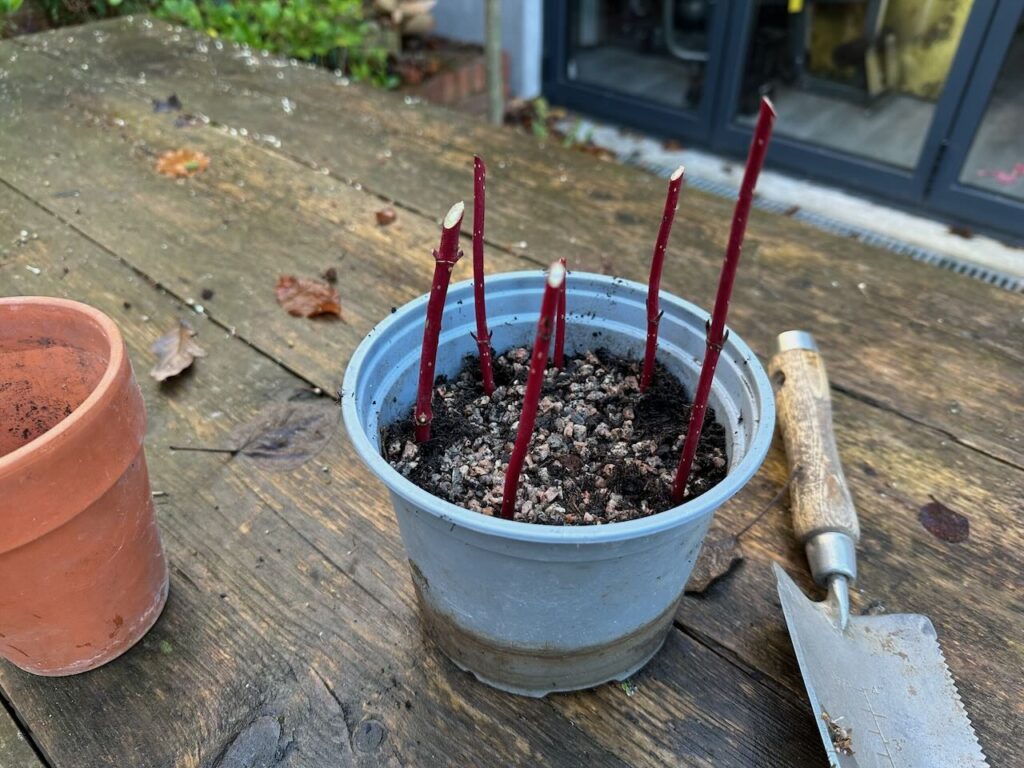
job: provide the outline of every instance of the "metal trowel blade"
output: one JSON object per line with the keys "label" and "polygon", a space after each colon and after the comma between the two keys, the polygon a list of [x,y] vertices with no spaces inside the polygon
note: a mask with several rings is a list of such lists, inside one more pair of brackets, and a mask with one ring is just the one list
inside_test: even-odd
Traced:
{"label": "metal trowel blade", "polygon": [[926,616],[907,614],[850,617],[846,630],[839,630],[831,605],[809,600],[779,565],[774,564],[781,604],[817,724],[832,765],[838,768],[984,768],[988,765],[944,659],[932,622]]}

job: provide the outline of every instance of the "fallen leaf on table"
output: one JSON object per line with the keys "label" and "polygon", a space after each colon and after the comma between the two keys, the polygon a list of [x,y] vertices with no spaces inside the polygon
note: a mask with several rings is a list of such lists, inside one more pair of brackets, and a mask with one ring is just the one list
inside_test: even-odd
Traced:
{"label": "fallen leaf on table", "polygon": [[291,470],[301,465],[319,453],[337,432],[340,409],[335,402],[321,398],[315,401],[304,401],[273,403],[261,409],[252,419],[233,430],[230,437],[231,444],[236,445],[235,454],[245,457],[270,468],[280,470]]}
{"label": "fallen leaf on table", "polygon": [[177,178],[189,177],[205,170],[210,164],[210,158],[201,152],[187,149],[169,150],[161,155],[156,164],[156,169],[159,173]]}
{"label": "fallen leaf on table", "polygon": [[397,213],[391,206],[376,211],[375,215],[378,225],[383,226],[387,226],[393,223],[397,217]]}
{"label": "fallen leaf on table", "polygon": [[744,557],[737,538],[731,535],[717,535],[710,533],[705,541],[685,588],[686,594],[696,594],[703,593],[716,581],[727,574],[737,562],[743,561]]}
{"label": "fallen leaf on table", "polygon": [[333,286],[317,280],[301,278],[289,275],[281,275],[275,288],[275,294],[278,302],[290,315],[307,318],[326,314],[341,317],[340,298],[338,292]]}
{"label": "fallen leaf on table", "polygon": [[151,345],[150,349],[159,359],[149,374],[156,380],[161,382],[180,373],[189,367],[197,357],[205,357],[207,353],[192,338],[195,334],[194,330],[184,321],[179,321],[178,325],[160,337]]}

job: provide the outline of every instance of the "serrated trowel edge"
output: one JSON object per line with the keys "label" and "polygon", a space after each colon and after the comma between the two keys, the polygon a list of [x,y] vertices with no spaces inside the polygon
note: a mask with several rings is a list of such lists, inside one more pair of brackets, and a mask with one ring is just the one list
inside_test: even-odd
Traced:
{"label": "serrated trowel edge", "polygon": [[[976,768],[990,765],[978,739],[976,731],[965,706],[932,622],[925,616],[914,614],[890,614],[891,618],[913,619],[923,622],[924,641],[931,644],[937,654],[934,658],[933,674],[937,674],[941,666],[941,686],[944,691],[952,694],[952,700],[947,696],[950,716],[956,711],[966,726],[966,733],[962,728],[958,728],[960,735],[959,760],[949,764],[950,768],[960,768],[967,765]],[[777,589],[790,638],[797,658],[815,719],[831,765],[835,768],[852,768],[858,765],[857,759],[839,754],[835,749],[821,715],[821,703],[808,676],[808,658],[795,623],[796,619],[790,612],[790,604],[792,600],[810,601],[777,562],[772,563],[776,579]]]}
{"label": "serrated trowel edge", "polygon": [[975,728],[968,712],[962,700],[960,692],[955,679],[950,669],[943,650],[936,633],[935,641],[939,655],[942,661],[942,665],[947,685],[953,692],[957,707],[967,723],[977,751],[977,756],[980,760],[982,765],[986,766],[990,765],[978,739]]}

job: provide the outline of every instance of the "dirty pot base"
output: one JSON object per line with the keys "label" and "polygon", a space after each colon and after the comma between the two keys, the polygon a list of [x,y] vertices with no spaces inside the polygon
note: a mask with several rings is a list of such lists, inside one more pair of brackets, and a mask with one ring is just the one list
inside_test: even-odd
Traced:
{"label": "dirty pot base", "polygon": [[156,602],[139,618],[138,623],[128,631],[120,642],[96,656],[59,669],[35,669],[15,663],[20,668],[35,675],[43,677],[66,677],[91,671],[107,664],[128,652],[151,630],[161,616],[169,595],[169,576],[165,573],[163,584],[157,595]]}
{"label": "dirty pot base", "polygon": [[[578,691],[596,687],[609,682],[626,680],[643,668],[658,652],[664,644],[678,607],[678,601],[672,603],[665,612],[626,636],[606,644],[575,649],[568,653],[541,649],[514,648],[468,632],[434,609],[424,597],[413,565],[413,582],[424,632],[451,662],[463,671],[472,673],[480,682],[505,692],[535,698],[542,698],[551,693]],[[487,669],[491,674],[480,672]]]}

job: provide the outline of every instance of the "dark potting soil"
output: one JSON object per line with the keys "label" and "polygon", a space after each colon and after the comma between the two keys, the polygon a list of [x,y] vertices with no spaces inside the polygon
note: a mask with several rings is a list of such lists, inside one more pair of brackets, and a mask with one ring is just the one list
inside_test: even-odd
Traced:
{"label": "dark potting soil", "polygon": [[[670,489],[682,446],[691,403],[681,383],[658,362],[654,381],[646,393],[639,392],[640,360],[627,360],[600,350],[567,359],[564,370],[547,369],[533,437],[519,483],[515,520],[554,525],[586,525],[631,520],[671,509]],[[495,391],[490,398],[483,393],[478,358],[469,355],[455,379],[438,378],[434,393],[431,441],[416,444],[412,416],[385,429],[382,452],[391,465],[416,485],[454,504],[492,516],[500,513],[504,475],[518,426],[531,353],[525,348],[514,348],[494,359]],[[709,408],[685,498],[698,497],[725,477],[727,470],[725,432]]]}

